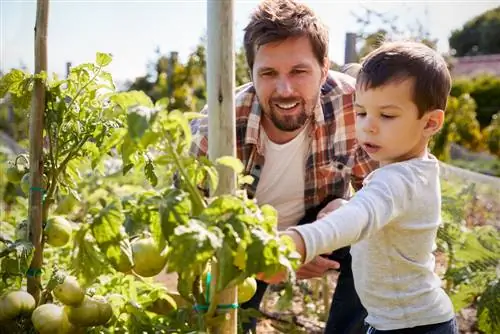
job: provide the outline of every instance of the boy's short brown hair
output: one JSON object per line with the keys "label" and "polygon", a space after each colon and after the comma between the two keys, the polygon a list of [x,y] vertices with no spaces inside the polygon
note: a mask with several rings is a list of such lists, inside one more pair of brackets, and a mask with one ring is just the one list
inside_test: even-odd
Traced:
{"label": "boy's short brown hair", "polygon": [[247,61],[250,71],[252,71],[255,58],[255,51],[262,45],[272,42],[281,41],[291,37],[307,36],[311,43],[313,51],[318,62],[322,67],[324,60],[328,52],[328,32],[326,27],[309,7],[304,4],[291,0],[264,0],[251,15],[250,21],[244,30],[244,45]]}
{"label": "boy's short brown hair", "polygon": [[445,110],[451,87],[451,77],[446,62],[443,57],[434,50],[423,43],[406,41],[402,42],[388,42],[383,44],[365,57],[362,61],[362,66],[357,79],[357,88],[368,89],[377,88],[389,83],[399,82],[409,79],[414,79],[414,102],[418,108],[419,112],[419,118],[423,116],[427,111],[438,109]]}

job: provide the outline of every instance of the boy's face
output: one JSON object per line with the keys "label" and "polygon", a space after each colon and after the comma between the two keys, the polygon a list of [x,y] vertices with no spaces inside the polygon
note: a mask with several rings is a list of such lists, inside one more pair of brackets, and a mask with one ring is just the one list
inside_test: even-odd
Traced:
{"label": "boy's face", "polygon": [[378,161],[383,165],[406,160],[420,156],[424,153],[430,136],[439,130],[442,124],[443,112],[439,110],[430,111],[419,119],[417,107],[413,101],[413,79],[386,84],[382,86],[365,90],[358,87],[356,94],[355,110],[356,114],[356,135],[358,141],[371,158]]}

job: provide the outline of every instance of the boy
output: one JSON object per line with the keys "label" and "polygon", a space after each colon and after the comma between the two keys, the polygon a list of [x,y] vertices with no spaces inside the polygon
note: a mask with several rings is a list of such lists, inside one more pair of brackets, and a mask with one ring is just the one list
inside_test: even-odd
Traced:
{"label": "boy", "polygon": [[[433,254],[437,230],[440,223],[440,209],[441,205],[438,160],[428,152],[427,146],[431,137],[441,129],[444,118],[444,112],[451,85],[451,79],[445,60],[433,50],[423,44],[410,42],[386,43],[368,55],[364,60],[357,79],[355,104],[356,116],[356,139],[371,158],[378,161],[382,167],[372,172],[365,180],[363,188],[342,206],[311,224],[288,228],[284,234],[292,238],[305,264],[317,255],[326,253],[351,244],[352,265],[356,290],[368,314],[365,320],[369,326],[368,333],[458,333],[451,301],[442,289],[439,277],[434,273],[435,261]],[[279,281],[283,275],[278,275],[268,281],[273,282]]]}

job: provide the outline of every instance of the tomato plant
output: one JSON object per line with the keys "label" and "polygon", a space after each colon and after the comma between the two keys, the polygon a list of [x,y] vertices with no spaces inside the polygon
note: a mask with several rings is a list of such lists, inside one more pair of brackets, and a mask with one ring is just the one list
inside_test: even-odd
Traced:
{"label": "tomato plant", "polygon": [[[283,268],[294,269],[299,260],[291,245],[277,235],[277,211],[268,205],[260,206],[241,189],[235,195],[205,196],[199,187],[218,187],[217,167],[221,165],[235,169],[240,185],[250,180],[240,174],[243,169],[240,161],[230,157],[223,157],[214,162],[202,157],[196,158],[190,155],[191,136],[189,121],[202,115],[170,109],[166,100],[151,101],[149,97],[138,91],[116,92],[111,75],[104,70],[111,61],[111,55],[98,53],[95,62],[74,67],[66,79],[50,78],[45,74],[34,76],[18,70],[13,70],[0,78],[0,97],[9,93],[17,108],[28,110],[35,76],[44,80],[47,98],[44,119],[43,171],[45,179],[42,189],[30,189],[29,179],[22,180],[29,168],[21,157],[12,157],[10,182],[15,187],[24,188],[24,192],[14,193],[16,210],[3,218],[11,228],[0,244],[0,256],[3,276],[0,291],[23,291],[27,275],[42,275],[42,297],[30,315],[23,314],[9,315],[5,325],[11,333],[36,328],[40,333],[58,326],[69,332],[84,328],[88,331],[112,333],[133,332],[204,331],[220,321],[216,300],[222,291],[233,286],[241,287],[240,302],[247,300],[255,293],[255,274],[261,272],[271,274]],[[28,270],[33,253],[27,226],[27,191],[43,191],[44,247],[43,272],[34,274]],[[169,290],[154,278],[162,272],[178,274],[177,292]],[[205,277],[209,271],[215,285],[207,295]],[[210,272],[215,262],[217,270]]]}

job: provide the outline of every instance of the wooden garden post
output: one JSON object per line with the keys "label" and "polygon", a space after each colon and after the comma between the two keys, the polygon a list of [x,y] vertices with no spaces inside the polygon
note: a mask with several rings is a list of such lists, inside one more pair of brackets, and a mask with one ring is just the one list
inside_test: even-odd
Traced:
{"label": "wooden garden post", "polygon": [[[235,66],[233,26],[234,7],[233,0],[208,0],[207,13],[208,36],[207,45],[207,84],[209,119],[208,143],[209,142],[209,158],[214,161],[221,156],[229,156],[236,157],[235,105],[234,101],[235,81]],[[222,166],[219,170],[219,184],[217,189],[212,189],[212,195],[234,194],[236,189],[236,175],[232,169]],[[220,327],[213,331],[218,334],[237,333],[237,309],[226,309],[219,312],[225,312],[225,319]],[[237,288],[231,288],[222,292],[217,304],[235,304],[237,300]],[[212,265],[212,271],[217,272],[217,262]],[[212,282],[213,287],[216,282]]]}
{"label": "wooden garden post", "polygon": [[[29,216],[29,229],[31,232],[31,241],[35,249],[33,257],[28,274],[27,283],[27,290],[35,299],[38,302],[40,298],[40,276],[43,259],[43,245],[42,241],[43,229],[42,225],[43,207],[42,199],[43,199],[42,185],[43,165],[42,153],[43,147],[43,132],[45,101],[45,82],[37,78],[34,83],[34,88],[32,98],[32,104],[29,127],[29,140],[30,144],[29,153],[30,167]],[[35,74],[43,72],[47,73],[47,42],[48,22],[49,0],[37,0],[37,7],[35,29]]]}

